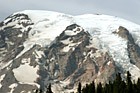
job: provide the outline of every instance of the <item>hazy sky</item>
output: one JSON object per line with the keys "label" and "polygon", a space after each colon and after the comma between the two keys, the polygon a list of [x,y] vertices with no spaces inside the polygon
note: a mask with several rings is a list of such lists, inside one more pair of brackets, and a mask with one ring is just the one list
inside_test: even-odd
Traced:
{"label": "hazy sky", "polygon": [[78,15],[88,13],[88,14],[93,13],[106,14],[116,16],[129,20],[138,24],[140,24],[140,0],[0,0],[0,21],[4,20],[4,18],[5,18],[11,14],[18,11],[27,10],[45,10],[61,12],[73,15]]}

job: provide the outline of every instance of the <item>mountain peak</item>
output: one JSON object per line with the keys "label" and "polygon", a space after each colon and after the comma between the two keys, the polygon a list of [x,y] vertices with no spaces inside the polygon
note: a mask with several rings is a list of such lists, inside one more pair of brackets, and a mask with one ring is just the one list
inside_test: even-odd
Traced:
{"label": "mountain peak", "polygon": [[[80,81],[84,84],[89,83],[94,80],[96,84],[100,82],[104,83],[114,79],[116,73],[121,72],[125,79],[125,72],[129,70],[132,75],[132,79],[136,80],[140,75],[140,35],[140,26],[136,24],[118,17],[110,16],[109,15],[89,14],[74,16],[56,12],[49,11],[33,10],[27,10],[15,13],[6,18],[3,22],[0,23],[0,67],[1,71],[0,76],[0,91],[5,92],[9,92],[14,93],[23,91],[27,93],[32,91],[32,89],[42,88],[44,91],[50,82],[55,93],[61,93],[65,90],[67,92],[74,91],[77,87],[78,82]],[[20,75],[21,73],[27,74],[29,75]],[[31,75],[33,79],[31,81]],[[10,81],[6,81],[10,78]]]}

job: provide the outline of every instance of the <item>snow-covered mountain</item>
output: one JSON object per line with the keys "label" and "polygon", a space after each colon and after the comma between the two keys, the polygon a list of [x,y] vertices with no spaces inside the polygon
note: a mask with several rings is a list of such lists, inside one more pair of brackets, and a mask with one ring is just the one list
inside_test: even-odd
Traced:
{"label": "snow-covered mountain", "polygon": [[40,88],[44,90],[46,89],[49,83],[51,83],[53,92],[58,93],[68,92],[75,91],[79,82],[80,82],[84,85],[93,81],[94,80],[96,84],[100,82],[104,83],[114,79],[116,73],[121,72],[125,79],[125,72],[129,70],[132,75],[132,77],[135,81],[140,75],[140,25],[131,22],[117,17],[105,15],[93,14],[88,14],[76,16],[68,15],[66,14],[48,11],[26,10],[27,11],[18,12],[13,14],[8,17],[2,22],[0,24],[0,92],[5,93],[32,93],[36,89]]}

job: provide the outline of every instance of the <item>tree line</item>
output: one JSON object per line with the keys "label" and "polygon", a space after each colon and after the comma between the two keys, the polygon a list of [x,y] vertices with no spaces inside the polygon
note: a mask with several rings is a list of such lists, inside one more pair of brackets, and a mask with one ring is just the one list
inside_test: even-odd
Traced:
{"label": "tree line", "polygon": [[[120,73],[118,73],[117,72],[116,77],[114,81],[110,81],[107,83],[103,85],[102,83],[97,84],[96,88],[95,85],[94,80],[92,83],[88,84],[82,88],[82,84],[79,82],[78,86],[77,91],[76,93],[140,93],[140,78],[138,78],[137,82],[133,81],[132,83],[131,77],[131,73],[130,75],[129,71],[127,71],[127,75],[126,80],[123,80]],[[51,85],[49,85],[46,92],[46,93],[55,93],[53,92],[52,92],[51,87]],[[45,93],[41,91],[43,90],[38,90],[34,93]]]}
{"label": "tree line", "polygon": [[80,87],[82,87],[81,83],[79,83],[77,91],[77,93],[140,93],[140,78],[138,78],[137,82],[133,81],[133,83],[131,79],[131,74],[129,72],[128,70],[126,80],[123,80],[120,73],[116,74],[116,78],[115,80],[111,82],[112,81],[108,81],[110,82],[104,85],[100,84],[102,83],[97,84],[97,87],[95,87],[95,85],[94,81],[91,83],[90,84],[86,84],[86,86],[82,88]]}

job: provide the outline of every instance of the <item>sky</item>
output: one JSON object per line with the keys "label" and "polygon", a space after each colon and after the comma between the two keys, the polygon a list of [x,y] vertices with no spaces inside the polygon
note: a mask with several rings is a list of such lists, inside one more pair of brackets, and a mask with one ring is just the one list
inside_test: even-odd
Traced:
{"label": "sky", "polygon": [[140,0],[0,0],[0,21],[2,21],[11,14],[15,12],[26,10],[46,10],[60,12],[72,15],[90,14],[104,14],[108,15],[117,16],[131,21],[140,25]]}

